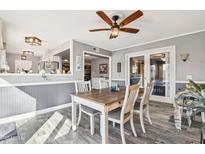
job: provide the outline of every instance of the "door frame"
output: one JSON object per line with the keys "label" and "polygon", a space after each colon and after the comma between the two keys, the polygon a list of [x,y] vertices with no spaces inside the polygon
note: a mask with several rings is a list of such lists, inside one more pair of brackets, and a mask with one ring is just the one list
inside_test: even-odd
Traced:
{"label": "door frame", "polygon": [[[165,47],[152,49],[136,52],[132,52],[132,53],[125,54],[125,60],[127,67],[125,67],[125,73],[126,81],[126,85],[129,85],[130,83],[130,58],[140,56],[145,56],[144,74],[145,78],[151,79],[150,78],[150,55],[159,53],[168,52],[170,55],[170,96],[169,98],[157,96],[151,96],[151,100],[156,101],[164,102],[169,103],[175,104],[174,103],[174,98],[176,91],[176,53],[175,46],[167,46],[169,47]],[[145,80],[145,84],[146,82],[148,80]]]}
{"label": "door frame", "polygon": [[83,69],[82,67],[83,73],[83,81],[84,79],[84,69],[85,59],[85,55],[86,53],[89,54],[96,56],[105,57],[109,59],[109,71],[108,69],[109,73],[109,84],[111,87],[111,71],[112,67],[111,69],[112,63],[112,57],[111,56],[102,54],[89,51],[84,50],[83,53]]}

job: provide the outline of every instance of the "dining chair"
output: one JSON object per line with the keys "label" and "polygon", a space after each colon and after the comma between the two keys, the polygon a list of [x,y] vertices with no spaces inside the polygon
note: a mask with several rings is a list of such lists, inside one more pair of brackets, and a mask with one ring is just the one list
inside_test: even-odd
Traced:
{"label": "dining chair", "polygon": [[146,112],[146,116],[150,124],[152,125],[152,122],[150,117],[149,104],[150,97],[152,93],[153,89],[153,84],[154,83],[151,82],[147,83],[146,87],[145,87],[143,95],[141,99],[140,98],[140,102],[137,101],[137,103],[135,103],[134,109],[134,113],[136,113],[140,115],[140,122],[143,133],[146,133],[144,125],[144,122],[143,117],[145,112]]}
{"label": "dining chair", "polygon": [[101,89],[110,87],[109,86],[109,81],[104,79],[100,79],[99,82],[99,88]]}
{"label": "dining chair", "polygon": [[139,85],[133,85],[131,86],[127,86],[126,89],[125,97],[121,108],[116,109],[108,113],[108,120],[114,122],[112,123],[116,123],[120,124],[120,129],[121,133],[122,143],[124,144],[126,143],[124,133],[124,124],[130,121],[131,128],[134,135],[135,136],[137,136],[134,125],[133,120],[133,113],[134,105],[138,96],[139,90]]}
{"label": "dining chair", "polygon": [[[91,108],[84,105],[79,104],[79,115],[77,123],[77,125],[79,125],[81,120],[82,114],[82,112],[86,114],[90,117],[90,127],[91,135],[94,135],[95,126],[94,125],[94,118],[97,114],[101,113],[100,112],[96,110]],[[76,82],[75,85],[76,93],[82,93],[91,91],[91,82],[89,81],[84,81],[80,82]]]}

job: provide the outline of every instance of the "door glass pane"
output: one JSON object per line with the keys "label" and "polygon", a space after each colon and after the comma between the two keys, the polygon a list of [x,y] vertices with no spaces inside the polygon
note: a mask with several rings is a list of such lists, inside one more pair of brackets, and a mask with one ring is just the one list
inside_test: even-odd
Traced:
{"label": "door glass pane", "polygon": [[150,78],[153,82],[154,83],[154,87],[152,95],[154,95],[168,97],[170,96],[170,57],[169,53],[160,53],[158,54],[152,54],[150,57]]}
{"label": "door glass pane", "polygon": [[138,57],[134,57],[130,58],[130,85],[137,84],[141,84],[139,85],[144,86],[144,56],[140,56]]}

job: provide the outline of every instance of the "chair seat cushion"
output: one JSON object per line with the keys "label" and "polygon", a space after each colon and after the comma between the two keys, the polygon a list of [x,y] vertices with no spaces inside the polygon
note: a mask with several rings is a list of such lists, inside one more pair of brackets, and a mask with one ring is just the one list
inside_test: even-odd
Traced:
{"label": "chair seat cushion", "polygon": [[84,105],[81,105],[81,109],[86,112],[91,114],[95,114],[99,112],[99,111],[96,110],[91,108]]}
{"label": "chair seat cushion", "polygon": [[[140,102],[136,102],[134,108],[134,110],[140,110]],[[144,104],[143,107],[144,110],[146,108],[146,104]]]}
{"label": "chair seat cushion", "polygon": [[[109,111],[108,118],[119,120],[120,120],[121,112],[121,108],[118,108],[114,110],[110,112]],[[126,113],[124,118],[127,118],[130,114],[131,113],[127,113],[127,115]]]}

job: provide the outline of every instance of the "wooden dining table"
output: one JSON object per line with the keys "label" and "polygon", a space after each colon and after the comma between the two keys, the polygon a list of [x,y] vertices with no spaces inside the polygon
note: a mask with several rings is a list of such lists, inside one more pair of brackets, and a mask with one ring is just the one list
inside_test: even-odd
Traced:
{"label": "wooden dining table", "polygon": [[100,125],[101,129],[102,143],[105,144],[109,143],[108,128],[108,112],[109,112],[117,108],[121,107],[124,99],[125,93],[125,87],[120,87],[120,90],[114,92],[109,88],[97,90],[98,89],[94,89],[88,92],[82,93],[77,93],[71,94],[72,102],[72,127],[73,131],[76,131],[77,129],[76,116],[76,104],[81,104],[89,107],[99,111],[101,112],[101,123]]}

